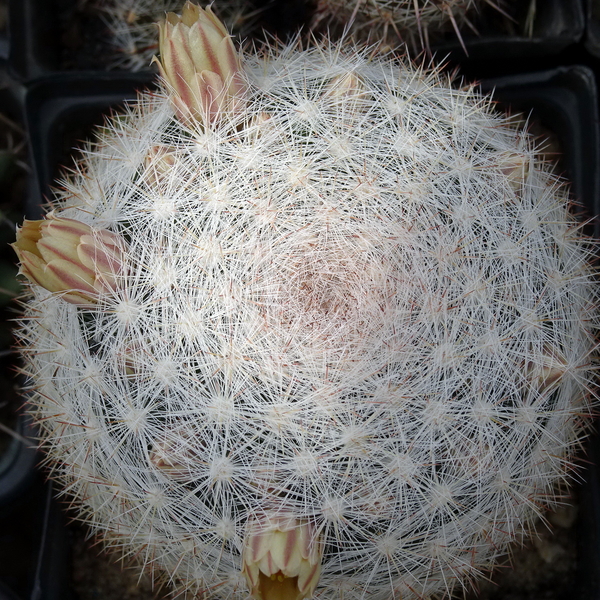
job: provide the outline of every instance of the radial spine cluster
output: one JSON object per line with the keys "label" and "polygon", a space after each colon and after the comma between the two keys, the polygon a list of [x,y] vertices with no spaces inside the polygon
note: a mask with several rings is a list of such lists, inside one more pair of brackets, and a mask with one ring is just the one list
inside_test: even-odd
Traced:
{"label": "radial spine cluster", "polygon": [[121,236],[127,247],[112,290],[102,290],[96,306],[84,309],[33,285],[18,335],[29,381],[31,412],[39,419],[48,465],[81,515],[107,544],[173,582],[184,597],[248,598],[241,560],[247,524],[268,510],[310,524],[324,540],[321,574],[314,596],[321,599],[411,600],[445,593],[485,572],[543,509],[559,501],[560,485],[572,478],[572,460],[589,420],[598,299],[588,262],[592,250],[568,210],[568,190],[537,158],[531,137],[471,87],[455,88],[440,74],[333,44],[306,50],[293,46],[243,58],[248,87],[246,108],[213,125],[185,126],[176,119],[166,91],[142,93],[136,103],[101,127],[53,202],[54,213]]}

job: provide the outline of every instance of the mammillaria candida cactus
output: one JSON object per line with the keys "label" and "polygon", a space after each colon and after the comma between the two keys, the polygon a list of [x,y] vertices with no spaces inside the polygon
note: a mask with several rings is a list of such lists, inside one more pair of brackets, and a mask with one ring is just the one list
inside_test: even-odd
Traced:
{"label": "mammillaria candida cactus", "polygon": [[[230,598],[416,599],[445,593],[480,576],[557,496],[557,486],[569,481],[593,402],[592,376],[598,299],[588,262],[592,248],[569,213],[567,189],[538,158],[531,138],[471,87],[456,89],[442,75],[333,43],[307,49],[290,46],[230,60],[231,42],[211,15],[187,4],[182,17],[168,17],[178,40],[160,66],[169,83],[158,92],[147,93],[100,131],[57,196],[50,219],[71,219],[85,224],[99,259],[85,265],[110,279],[111,286],[95,286],[93,302],[65,302],[63,286],[44,288],[42,276],[23,270],[33,281],[18,334],[30,387],[31,412],[39,419],[48,464],[81,516],[107,543],[174,583],[182,596]],[[102,240],[110,238],[118,249],[107,271]],[[40,253],[28,238],[16,242],[18,250]],[[196,59],[189,40],[196,40],[206,56]]]}

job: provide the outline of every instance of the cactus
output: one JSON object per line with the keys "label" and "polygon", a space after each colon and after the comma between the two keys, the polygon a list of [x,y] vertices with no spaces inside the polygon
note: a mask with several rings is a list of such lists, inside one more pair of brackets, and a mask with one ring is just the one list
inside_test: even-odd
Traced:
{"label": "cactus", "polygon": [[352,33],[360,38],[368,37],[371,41],[382,41],[386,44],[394,46],[401,42],[405,43],[412,49],[429,50],[431,38],[435,39],[442,32],[453,30],[466,52],[461,32],[467,28],[476,33],[477,29],[471,19],[484,7],[489,6],[514,21],[504,10],[502,1],[484,0],[355,0],[350,2],[343,0],[318,0],[313,26],[318,28],[323,23],[349,28]]}
{"label": "cactus", "polygon": [[[538,157],[535,141],[472,86],[455,87],[443,74],[331,42],[305,50],[294,44],[232,59],[229,39],[212,14],[187,5],[185,17],[170,16],[162,37],[175,43],[161,64],[164,84],[106,122],[57,192],[51,217],[85,223],[86,262],[79,266],[77,240],[68,247],[76,268],[108,271],[111,285],[94,287],[93,303],[76,304],[61,286],[45,289],[35,271],[17,334],[27,376],[30,410],[39,422],[47,466],[82,519],[111,547],[174,584],[182,597],[254,598],[361,598],[409,600],[447,594],[487,572],[512,541],[522,539],[533,519],[563,500],[564,487],[574,476],[574,454],[586,433],[595,399],[593,376],[598,293],[588,261],[594,249],[569,211],[569,190]],[[211,68],[186,51],[195,27],[200,26]],[[29,235],[15,247],[41,256],[35,236]],[[113,265],[105,265],[105,239],[119,249]]]}

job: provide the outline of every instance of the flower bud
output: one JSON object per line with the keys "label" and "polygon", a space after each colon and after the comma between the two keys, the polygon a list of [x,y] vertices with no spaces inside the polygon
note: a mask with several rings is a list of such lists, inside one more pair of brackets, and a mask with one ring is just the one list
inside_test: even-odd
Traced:
{"label": "flower bud", "polygon": [[194,450],[194,432],[183,427],[177,428],[166,425],[164,435],[161,439],[157,439],[149,450],[149,461],[153,468],[162,473],[163,476],[174,481],[187,482],[194,478],[194,474],[202,460]]}
{"label": "flower bud", "polygon": [[506,178],[510,186],[514,191],[518,192],[527,178],[529,171],[529,164],[527,155],[513,152],[504,152],[499,155],[498,165],[501,171]]}
{"label": "flower bud", "polygon": [[52,292],[61,292],[63,300],[82,306],[88,306],[96,304],[99,292],[114,290],[116,286],[116,277],[122,270],[123,252],[124,244],[121,238],[108,230],[96,230],[77,220],[62,218],[49,214],[46,219],[33,221],[25,220],[21,228],[17,229],[16,242],[12,244],[21,264],[19,273],[24,275],[33,283],[39,285]]}
{"label": "flower bud", "polygon": [[369,95],[366,90],[366,86],[360,77],[351,71],[349,71],[333,78],[329,83],[325,91],[325,95],[330,98],[342,101],[353,98],[367,98]]}
{"label": "flower bud", "polygon": [[248,582],[253,597],[257,600],[300,600],[311,597],[318,582],[320,576],[323,545],[313,525],[306,521],[293,518],[276,517],[271,519],[251,520],[247,529],[243,558],[243,572]]}
{"label": "flower bud", "polygon": [[545,345],[542,354],[537,357],[537,362],[530,361],[526,363],[525,371],[529,378],[536,386],[539,390],[544,391],[551,387],[565,375],[567,371],[567,367],[566,360],[561,356],[559,352]]}
{"label": "flower bud", "polygon": [[160,61],[156,57],[161,75],[170,88],[172,101],[179,117],[184,122],[194,120],[205,124],[216,121],[225,114],[233,114],[242,108],[245,89],[239,59],[231,38],[225,27],[208,6],[205,10],[188,1],[183,8],[181,16],[167,12],[166,20],[159,24],[159,41]]}
{"label": "flower bud", "polygon": [[144,163],[145,169],[143,177],[147,185],[152,188],[168,188],[169,174],[173,172],[173,168],[176,163],[176,157],[175,148],[161,145],[154,145],[149,150],[144,159]]}

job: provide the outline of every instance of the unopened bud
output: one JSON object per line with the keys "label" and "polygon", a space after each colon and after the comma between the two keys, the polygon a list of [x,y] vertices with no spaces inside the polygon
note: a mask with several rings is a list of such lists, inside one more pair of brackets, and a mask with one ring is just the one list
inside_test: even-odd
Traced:
{"label": "unopened bud", "polygon": [[93,228],[76,220],[57,217],[51,214],[45,219],[32,221],[25,220],[21,228],[17,230],[16,242],[11,245],[16,252],[20,262],[20,274],[24,275],[32,282],[52,292],[62,293],[61,297],[68,302],[82,306],[96,305],[99,293],[116,289],[116,279],[123,269],[123,251],[125,244],[119,236],[107,230]]}
{"label": "unopened bud", "polygon": [[170,88],[172,94],[171,99],[179,117],[184,122],[196,121],[205,124],[214,122],[225,115],[237,113],[244,105],[245,84],[242,77],[239,58],[229,34],[225,27],[208,6],[205,10],[188,1],[185,5],[180,16],[173,13],[168,13],[165,20],[159,24],[160,33],[159,42],[160,60],[156,59],[158,63],[161,76]]}
{"label": "unopened bud", "polygon": [[320,576],[323,545],[314,526],[307,521],[293,518],[278,517],[254,519],[249,523],[246,535],[243,559],[243,572],[248,582],[253,597],[257,600],[301,600],[312,597]]}
{"label": "unopened bud", "polygon": [[498,165],[500,169],[505,176],[509,184],[513,190],[518,192],[526,180],[529,170],[528,156],[522,154],[511,152],[504,152],[499,155]]}
{"label": "unopened bud", "polygon": [[326,88],[325,95],[330,98],[334,99],[345,100],[351,98],[364,98],[368,96],[364,82],[359,76],[349,70],[348,72],[338,75],[331,80]]}
{"label": "unopened bud", "polygon": [[174,481],[188,482],[192,478],[194,469],[200,463],[199,458],[193,451],[194,444],[190,442],[194,432],[182,429],[176,430],[170,430],[166,428],[164,438],[157,440],[149,452],[149,461],[152,466],[159,471],[166,477]]}
{"label": "unopened bud", "polygon": [[526,364],[526,372],[531,381],[535,384],[538,389],[544,390],[552,386],[564,376],[567,371],[567,367],[566,362],[563,357],[548,347],[545,346],[541,361],[534,364],[530,362]]}
{"label": "unopened bud", "polygon": [[155,145],[150,148],[144,160],[145,166],[144,179],[150,187],[159,186],[167,180],[168,182],[169,173],[172,172],[173,168],[176,163],[176,155],[173,148],[167,146]]}

